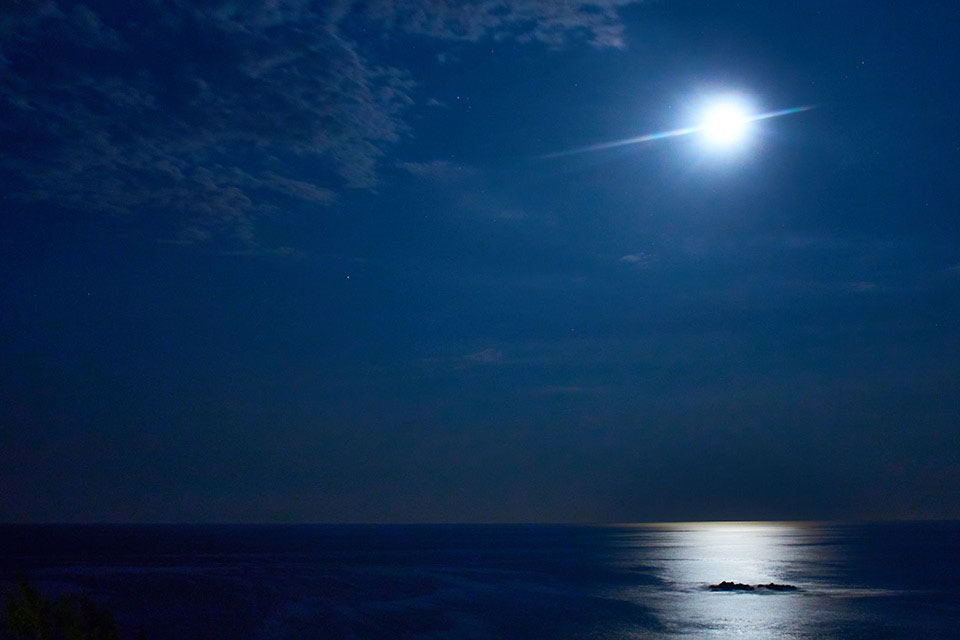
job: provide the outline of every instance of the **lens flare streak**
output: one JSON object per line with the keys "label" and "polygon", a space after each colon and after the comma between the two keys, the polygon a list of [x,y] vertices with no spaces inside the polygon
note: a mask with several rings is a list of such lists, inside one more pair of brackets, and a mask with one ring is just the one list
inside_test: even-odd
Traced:
{"label": "lens flare streak", "polygon": [[[597,144],[579,148],[540,155],[540,159],[549,159],[608,149],[623,146],[688,135],[706,130],[706,126],[695,126],[682,128]],[[816,108],[811,105],[806,105],[766,112],[745,117],[743,122],[751,122],[804,112]]]}

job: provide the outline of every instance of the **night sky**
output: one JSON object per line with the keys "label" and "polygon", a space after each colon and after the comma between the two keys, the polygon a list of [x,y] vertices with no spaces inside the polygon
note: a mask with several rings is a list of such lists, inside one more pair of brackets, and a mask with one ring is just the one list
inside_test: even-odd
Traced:
{"label": "night sky", "polygon": [[[275,522],[584,522],[743,519],[960,518],[960,5],[952,2],[470,1],[447,0],[42,2],[4,1],[0,17],[0,521]],[[753,122],[742,143],[717,149],[695,134],[559,157],[545,154],[697,124],[703,106],[715,96],[740,96],[758,113],[811,104],[812,110]]]}

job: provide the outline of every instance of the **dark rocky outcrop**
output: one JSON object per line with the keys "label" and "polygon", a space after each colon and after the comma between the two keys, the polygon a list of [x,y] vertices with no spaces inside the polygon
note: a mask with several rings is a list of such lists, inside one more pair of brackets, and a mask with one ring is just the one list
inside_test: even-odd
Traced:
{"label": "dark rocky outcrop", "polygon": [[709,590],[713,591],[728,592],[745,592],[768,591],[780,592],[797,591],[799,588],[793,585],[772,583],[753,585],[724,581],[718,584],[709,585]]}
{"label": "dark rocky outcrop", "polygon": [[709,588],[712,591],[754,591],[756,588],[748,584],[724,581],[718,584],[710,585]]}

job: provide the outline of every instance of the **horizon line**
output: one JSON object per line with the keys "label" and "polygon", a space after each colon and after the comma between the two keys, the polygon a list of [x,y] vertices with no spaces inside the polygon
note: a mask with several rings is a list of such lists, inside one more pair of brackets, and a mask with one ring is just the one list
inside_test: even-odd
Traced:
{"label": "horizon line", "polygon": [[553,521],[549,522],[533,521],[406,521],[399,522],[379,521],[323,521],[283,522],[257,521],[75,521],[0,521],[0,526],[540,526],[621,527],[700,525],[759,524],[782,524],[805,525],[904,523],[923,522],[960,522],[960,517],[950,518],[864,518],[809,520],[782,519],[766,520],[748,519],[714,520],[628,521]]}

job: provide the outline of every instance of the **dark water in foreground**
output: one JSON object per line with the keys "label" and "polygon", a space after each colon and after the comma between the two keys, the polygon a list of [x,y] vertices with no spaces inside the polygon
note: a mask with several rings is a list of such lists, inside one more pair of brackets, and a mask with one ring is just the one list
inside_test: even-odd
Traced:
{"label": "dark water in foreground", "polygon": [[[81,590],[112,606],[126,632],[145,631],[147,638],[205,639],[220,638],[552,638],[960,638],[960,523],[917,523],[870,525],[831,525],[772,523],[730,523],[615,527],[455,525],[384,526],[0,526],[0,575],[5,590],[16,573],[24,573],[47,594]],[[751,583],[793,583],[802,589],[795,593],[712,593],[704,586],[723,580]]]}

